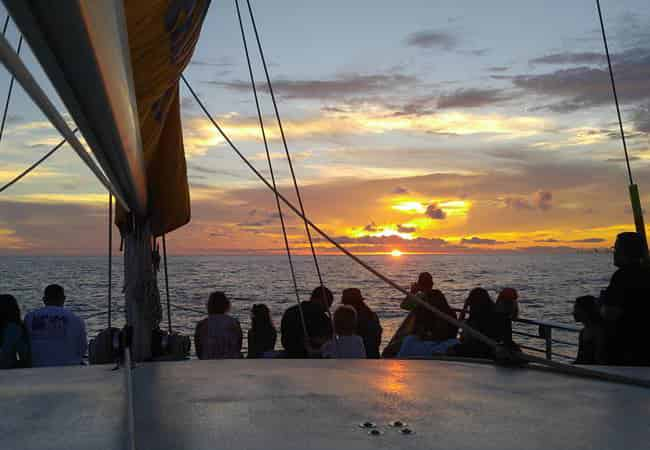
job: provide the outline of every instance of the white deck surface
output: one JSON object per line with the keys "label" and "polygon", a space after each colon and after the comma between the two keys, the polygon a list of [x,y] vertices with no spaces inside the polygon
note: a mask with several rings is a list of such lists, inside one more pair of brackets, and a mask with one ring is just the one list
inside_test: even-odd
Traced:
{"label": "white deck surface", "polygon": [[[650,389],[587,380],[533,370],[495,368],[488,365],[433,361],[234,360],[173,362],[141,365],[133,372],[136,398],[136,424],[138,449],[296,449],[514,449],[648,449],[650,445]],[[0,422],[0,449],[126,449],[124,388],[122,374],[102,367],[0,371],[0,403],[3,413]],[[394,420],[404,420],[416,433],[407,437],[385,425]],[[372,437],[357,425],[364,421],[376,422],[384,434]],[[650,369],[628,369],[627,373],[650,378]]]}

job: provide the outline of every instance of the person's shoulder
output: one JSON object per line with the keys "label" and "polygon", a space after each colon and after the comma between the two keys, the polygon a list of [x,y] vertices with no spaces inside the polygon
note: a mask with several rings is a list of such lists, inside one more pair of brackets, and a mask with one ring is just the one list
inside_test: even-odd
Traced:
{"label": "person's shoulder", "polygon": [[5,336],[18,336],[22,335],[23,331],[21,327],[17,324],[13,322],[8,322],[5,326],[3,332]]}
{"label": "person's shoulder", "polygon": [[208,318],[205,318],[197,322],[195,329],[198,330],[206,326],[208,322]]}

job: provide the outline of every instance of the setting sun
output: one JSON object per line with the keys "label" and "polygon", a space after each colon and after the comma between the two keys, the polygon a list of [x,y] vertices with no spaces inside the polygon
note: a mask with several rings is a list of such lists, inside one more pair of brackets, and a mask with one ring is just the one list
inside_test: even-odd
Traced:
{"label": "setting sun", "polygon": [[403,253],[399,250],[397,249],[393,249],[390,254],[394,257],[398,257],[402,256]]}

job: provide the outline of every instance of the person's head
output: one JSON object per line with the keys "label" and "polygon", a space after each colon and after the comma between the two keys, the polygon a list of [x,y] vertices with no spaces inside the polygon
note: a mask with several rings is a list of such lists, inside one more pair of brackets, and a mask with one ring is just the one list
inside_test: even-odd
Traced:
{"label": "person's head", "polygon": [[587,324],[588,323],[593,323],[601,319],[596,298],[593,296],[583,296],[576,298],[573,310],[573,315],[576,322]]}
{"label": "person's head", "polygon": [[428,272],[423,272],[419,274],[419,275],[417,284],[422,291],[429,291],[433,289],[434,283],[432,275]]}
{"label": "person's head", "polygon": [[211,315],[222,314],[226,314],[230,309],[231,305],[230,301],[226,296],[224,292],[219,291],[215,291],[210,294],[207,305],[208,314]]}
{"label": "person's head", "polygon": [[357,288],[348,288],[343,290],[341,300],[341,304],[351,306],[357,309],[363,304],[364,300],[360,290]]}
{"label": "person's head", "polygon": [[518,300],[518,293],[514,288],[510,288],[506,287],[499,294],[497,298],[496,304],[496,308],[497,312],[505,314],[512,319],[517,318],[519,313]]}
{"label": "person's head", "polygon": [[640,263],[644,253],[644,244],[643,240],[639,234],[635,232],[625,232],[618,234],[614,249],[614,266],[621,267]]}
{"label": "person's head", "polygon": [[469,311],[470,317],[474,318],[487,316],[494,311],[494,304],[487,290],[478,287],[471,290],[466,301]]}
{"label": "person's head", "polygon": [[59,285],[55,284],[51,284],[46,287],[44,293],[43,301],[45,305],[50,306],[63,306],[65,301],[65,295],[63,287]]}
{"label": "person's head", "polygon": [[344,305],[340,305],[334,312],[333,318],[334,326],[334,330],[337,335],[346,336],[355,335],[357,324],[357,314],[355,310],[352,306]]}
{"label": "person's head", "polygon": [[251,322],[252,328],[256,329],[261,328],[274,328],[269,309],[265,304],[254,304],[251,310]]}
{"label": "person's head", "polygon": [[329,309],[333,302],[333,295],[331,291],[327,287],[323,286],[319,286],[313,290],[310,297],[310,301],[320,304],[327,309]]}
{"label": "person's head", "polygon": [[0,296],[0,330],[4,328],[8,323],[22,324],[20,309],[17,300],[12,295],[4,294]]}

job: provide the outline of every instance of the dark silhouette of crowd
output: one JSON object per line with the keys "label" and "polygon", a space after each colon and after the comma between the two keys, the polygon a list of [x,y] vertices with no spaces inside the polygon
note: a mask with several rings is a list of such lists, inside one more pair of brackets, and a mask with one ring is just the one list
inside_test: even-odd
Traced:
{"label": "dark silhouette of crowd", "polygon": [[[275,349],[278,336],[269,307],[261,302],[251,307],[251,325],[247,334],[247,358],[427,358],[437,355],[452,357],[498,359],[504,355],[520,355],[520,346],[514,342],[512,324],[519,316],[518,292],[510,287],[502,288],[494,301],[486,289],[478,287],[470,291],[461,310],[452,310],[443,292],[435,288],[431,273],[421,272],[400,307],[409,313],[381,354],[382,328],[380,321],[358,288],[343,289],[339,305],[333,308],[335,295],[323,285],[314,289],[308,299],[286,309],[280,322],[281,350]],[[650,272],[647,266],[647,246],[640,234],[628,232],[617,235],[614,251],[614,264],[617,268],[608,286],[599,297],[584,295],[575,300],[573,314],[575,321],[582,324],[576,364],[650,366],[650,348],[644,340],[646,320],[650,315]],[[12,295],[0,295],[0,369],[82,364],[87,350],[85,323],[65,306],[65,293],[60,285],[50,285],[44,290],[43,307],[27,313],[23,321],[17,300]],[[230,314],[231,304],[225,292],[215,291],[210,294],[207,303],[207,317],[197,324],[194,335],[196,356],[200,359],[241,358],[244,340],[240,321]]]}

